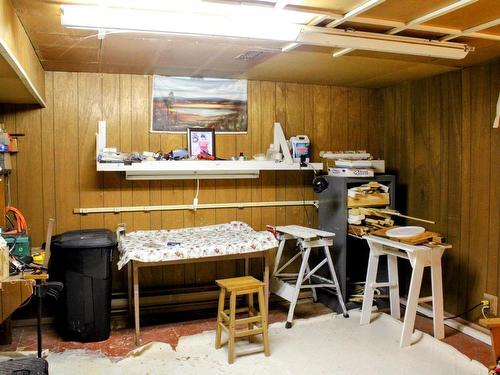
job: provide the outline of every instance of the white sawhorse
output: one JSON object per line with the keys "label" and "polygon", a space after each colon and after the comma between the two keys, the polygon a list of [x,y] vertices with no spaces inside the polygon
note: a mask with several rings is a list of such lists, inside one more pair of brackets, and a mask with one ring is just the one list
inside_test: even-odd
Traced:
{"label": "white sawhorse", "polygon": [[[397,262],[397,257],[408,259],[413,269],[412,273],[400,343],[400,347],[406,347],[410,345],[413,332],[417,308],[419,303],[432,302],[433,312],[433,325],[434,337],[438,339],[444,338],[444,321],[442,275],[441,258],[444,250],[452,246],[446,244],[438,245],[416,246],[372,235],[362,237],[368,241],[370,251],[360,325],[370,323],[374,292],[376,287],[389,287],[391,317],[400,320],[400,303]],[[432,296],[419,298],[421,287],[424,267],[431,267]],[[388,260],[388,282],[376,282],[379,257],[386,255]]]}
{"label": "white sawhorse", "polygon": [[[271,291],[280,296],[291,303],[289,309],[286,326],[286,328],[291,328],[295,309],[301,288],[306,288],[311,289],[313,294],[313,300],[316,301],[316,288],[331,288],[335,290],[345,318],[349,316],[347,312],[329,249],[333,242],[334,233],[314,229],[295,225],[275,227],[280,242],[277,252],[271,284]],[[286,241],[291,239],[296,240],[297,244],[297,253],[292,256],[289,260],[280,266]],[[309,256],[313,248],[323,248],[325,257],[311,270],[309,266]],[[283,271],[299,257],[302,257],[300,269],[298,273],[287,273]],[[327,263],[332,280],[315,274],[321,267]],[[313,284],[312,279],[318,283]]]}

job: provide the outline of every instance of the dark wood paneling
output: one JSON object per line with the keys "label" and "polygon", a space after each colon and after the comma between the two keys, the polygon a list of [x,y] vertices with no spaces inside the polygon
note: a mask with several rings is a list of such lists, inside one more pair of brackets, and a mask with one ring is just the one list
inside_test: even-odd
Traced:
{"label": "dark wood paneling", "polygon": [[[499,161],[499,130],[492,128],[500,86],[500,61],[476,67],[423,80],[406,83],[380,90],[377,95],[381,98],[381,120],[384,127],[384,154],[389,168],[397,173],[402,192],[406,191],[402,204],[406,205],[408,214],[437,221],[428,227],[444,234],[454,247],[444,255],[445,310],[456,313],[479,303],[485,291],[498,296],[500,280],[498,276],[499,261],[499,185],[498,169]],[[468,315],[469,319],[476,319],[479,315],[478,310]]]}

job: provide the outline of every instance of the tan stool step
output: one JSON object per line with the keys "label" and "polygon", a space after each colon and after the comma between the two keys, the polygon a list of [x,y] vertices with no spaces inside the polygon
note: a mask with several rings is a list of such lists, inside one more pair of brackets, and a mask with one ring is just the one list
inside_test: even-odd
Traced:
{"label": "tan stool step", "polygon": [[[253,342],[253,337],[257,335],[262,335],[263,351],[266,356],[270,356],[268,333],[267,313],[264,296],[264,289],[265,283],[250,276],[217,280],[215,280],[220,289],[217,319],[216,341],[215,346],[218,350],[222,345],[221,341],[222,329],[228,333],[228,362],[233,364],[236,355],[248,353],[235,353],[235,339],[247,337],[249,342]],[[236,309],[236,296],[247,295],[248,306]],[[229,295],[230,303],[229,309],[225,310],[225,303],[226,291]],[[253,298],[254,293],[258,295],[258,300],[259,310],[255,309]],[[236,318],[236,314],[248,312],[248,316]],[[237,326],[247,325],[245,329],[236,329]],[[253,352],[260,352],[262,350],[258,350]]]}

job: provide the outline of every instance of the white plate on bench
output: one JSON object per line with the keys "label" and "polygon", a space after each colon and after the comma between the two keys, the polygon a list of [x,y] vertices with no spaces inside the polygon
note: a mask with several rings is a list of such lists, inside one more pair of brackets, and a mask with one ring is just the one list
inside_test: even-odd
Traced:
{"label": "white plate on bench", "polygon": [[403,227],[399,227],[391,229],[386,232],[387,237],[400,238],[407,238],[416,236],[425,232],[425,228],[418,226],[407,226]]}

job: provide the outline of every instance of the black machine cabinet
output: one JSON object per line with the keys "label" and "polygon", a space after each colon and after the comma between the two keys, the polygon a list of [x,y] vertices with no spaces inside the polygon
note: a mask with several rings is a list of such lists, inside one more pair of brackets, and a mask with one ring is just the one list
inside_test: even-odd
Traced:
{"label": "black machine cabinet", "polygon": [[[376,181],[389,187],[390,202],[389,207],[394,209],[396,183],[394,175],[384,175],[367,178],[325,176],[328,182],[328,188],[319,194],[319,229],[335,233],[332,251],[335,267],[343,295],[347,303],[349,296],[347,292],[347,281],[364,281],[366,276],[368,252],[365,241],[348,235],[348,208],[347,204],[348,196],[348,189],[372,181]],[[318,300],[335,310],[339,310],[337,298],[328,292],[318,289]],[[353,308],[352,304],[347,304],[348,308]],[[383,271],[386,267],[379,267]]]}

